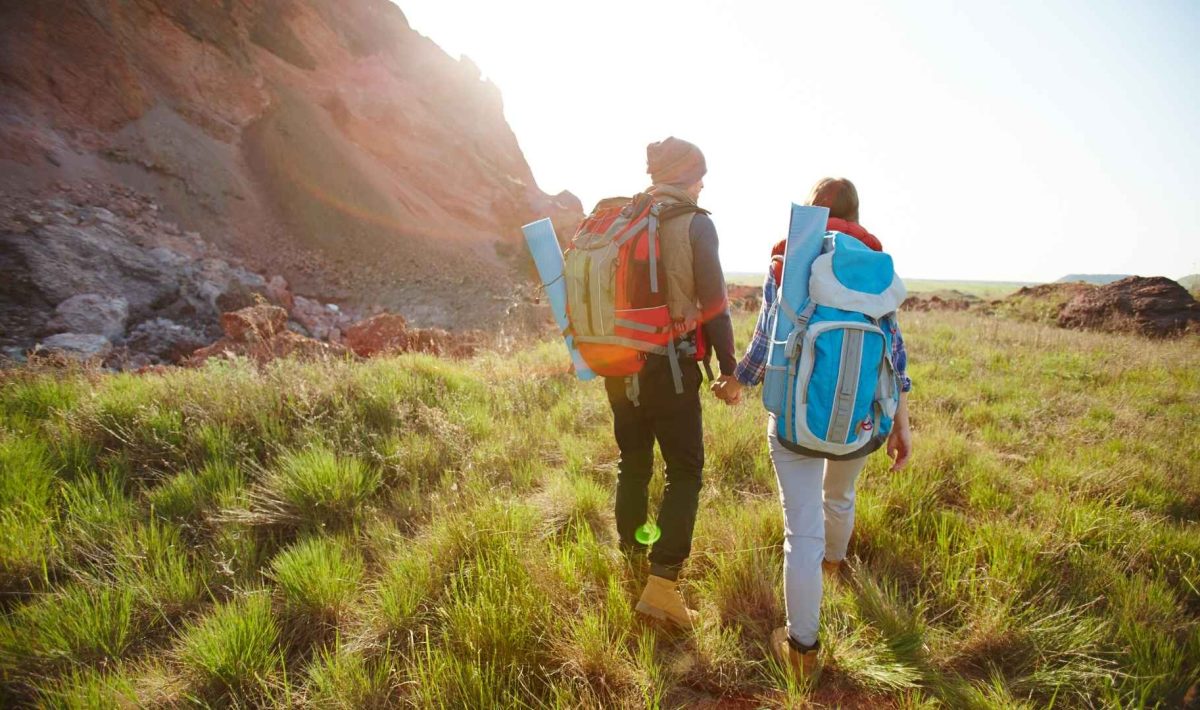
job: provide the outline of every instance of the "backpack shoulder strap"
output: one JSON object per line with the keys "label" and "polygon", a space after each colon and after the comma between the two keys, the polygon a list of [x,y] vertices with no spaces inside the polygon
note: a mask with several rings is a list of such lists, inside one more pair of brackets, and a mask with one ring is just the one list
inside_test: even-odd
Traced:
{"label": "backpack shoulder strap", "polygon": [[672,218],[689,214],[698,214],[711,215],[711,212],[692,203],[679,202],[677,203],[663,203],[659,216],[660,221],[665,221]]}

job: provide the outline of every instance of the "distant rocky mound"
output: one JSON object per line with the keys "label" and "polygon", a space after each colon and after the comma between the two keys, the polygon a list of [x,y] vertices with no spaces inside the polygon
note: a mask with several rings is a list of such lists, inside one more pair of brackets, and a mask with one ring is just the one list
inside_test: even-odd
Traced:
{"label": "distant rocky mound", "polygon": [[1194,295],[1200,294],[1200,274],[1193,274],[1177,279],[1178,283]]}
{"label": "distant rocky mound", "polygon": [[1069,274],[1058,279],[1055,283],[1063,283],[1080,282],[1098,285],[1102,285],[1128,278],[1131,275],[1125,274]]}
{"label": "distant rocky mound", "polygon": [[762,287],[731,283],[726,285],[730,309],[736,311],[753,312],[759,309],[762,297]]}
{"label": "distant rocky mound", "polygon": [[1132,276],[1079,294],[1064,306],[1057,317],[1059,326],[1114,332],[1135,332],[1152,337],[1168,337],[1187,332],[1200,333],[1200,303],[1181,285],[1169,278]]}
{"label": "distant rocky mound", "polygon": [[901,310],[926,312],[931,311],[967,311],[980,302],[979,297],[954,290],[942,290],[928,293],[914,293],[908,296],[902,304]]}
{"label": "distant rocky mound", "polygon": [[[21,348],[55,335],[99,335],[117,348],[142,341],[164,350],[216,336],[217,316],[257,294],[290,310],[294,324],[311,320],[315,338],[327,337],[339,326],[329,314],[394,311],[419,325],[456,329],[497,326],[512,311],[518,278],[513,267],[523,254],[519,226],[548,215],[568,234],[581,216],[581,205],[569,192],[549,197],[538,188],[503,115],[499,90],[467,59],[455,60],[409,26],[402,12],[389,0],[239,0],[221,3],[190,0],[42,0],[0,4],[0,275],[0,345]],[[96,338],[73,345],[104,347]]]}
{"label": "distant rocky mound", "polygon": [[1065,305],[1079,294],[1091,291],[1098,286],[1081,282],[1065,282],[1063,283],[1049,283],[1023,287],[1006,297],[980,303],[975,310],[988,315],[997,315],[1023,321],[1056,325],[1058,316]]}

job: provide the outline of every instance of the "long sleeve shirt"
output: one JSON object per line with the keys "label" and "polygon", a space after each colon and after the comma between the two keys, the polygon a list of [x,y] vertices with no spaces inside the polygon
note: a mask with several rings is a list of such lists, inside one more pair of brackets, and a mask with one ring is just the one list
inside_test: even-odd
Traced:
{"label": "long sleeve shirt", "polygon": [[714,352],[722,375],[732,375],[737,366],[732,323],[728,308],[728,299],[724,277],[718,253],[719,243],[715,226],[708,215],[699,213],[694,216],[689,232],[693,253],[693,272],[697,299],[700,305],[702,325],[707,342]]}
{"label": "long sleeve shirt", "polygon": [[[772,334],[767,331],[773,322],[777,304],[777,286],[773,275],[769,269],[764,284],[762,302],[754,333],[744,355],[735,370],[735,376],[742,385],[755,385],[762,381],[767,365]],[[907,393],[912,387],[912,380],[906,375],[907,355],[903,339],[898,326],[894,318],[888,318],[887,322],[892,334],[892,360],[900,380],[902,391]]]}

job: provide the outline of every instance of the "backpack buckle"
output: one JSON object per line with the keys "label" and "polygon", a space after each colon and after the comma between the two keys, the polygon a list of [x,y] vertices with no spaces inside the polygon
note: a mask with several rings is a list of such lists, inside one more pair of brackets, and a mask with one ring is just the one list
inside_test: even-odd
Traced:
{"label": "backpack buckle", "polygon": [[800,348],[799,338],[804,332],[800,329],[794,329],[788,336],[785,344],[784,353],[786,358],[790,360],[796,357]]}

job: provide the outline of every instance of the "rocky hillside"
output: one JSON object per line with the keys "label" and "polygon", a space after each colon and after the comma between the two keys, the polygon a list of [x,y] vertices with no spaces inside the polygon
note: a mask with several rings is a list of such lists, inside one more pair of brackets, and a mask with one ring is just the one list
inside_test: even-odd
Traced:
{"label": "rocky hillside", "polygon": [[[417,325],[468,328],[497,323],[512,307],[521,223],[550,214],[565,232],[582,215],[578,200],[568,193],[550,197],[539,190],[503,115],[500,93],[468,59],[455,60],[410,28],[401,10],[387,0],[44,0],[0,5],[0,229],[0,271],[12,280],[0,287],[0,313],[8,346],[25,345],[59,329],[46,324],[75,295],[126,324],[119,341],[145,322],[163,317],[200,330],[214,327],[225,291],[267,291],[266,283],[283,281],[290,292],[361,314],[382,309],[402,313]],[[119,305],[97,306],[97,299],[124,300],[124,318]],[[220,274],[195,276],[218,261]]]}

